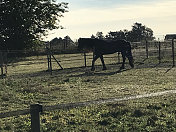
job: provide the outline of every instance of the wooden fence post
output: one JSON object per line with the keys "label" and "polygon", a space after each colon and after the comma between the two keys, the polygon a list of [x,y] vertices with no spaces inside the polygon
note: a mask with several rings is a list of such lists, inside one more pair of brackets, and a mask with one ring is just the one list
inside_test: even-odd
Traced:
{"label": "wooden fence post", "polygon": [[4,77],[5,76],[7,75],[7,53],[2,51],[2,53],[0,50],[0,62],[1,76],[2,80]]}
{"label": "wooden fence post", "polygon": [[49,61],[50,63],[49,59],[49,57],[50,59],[49,54],[47,50],[47,57],[48,67],[48,71],[50,71],[50,64]]}
{"label": "wooden fence post", "polygon": [[149,56],[148,51],[148,41],[146,39],[146,58],[148,59]]}
{"label": "wooden fence post", "polygon": [[159,41],[158,45],[159,43],[159,55],[158,57],[159,61],[159,65],[161,62],[161,42]]}
{"label": "wooden fence post", "polygon": [[50,51],[51,47],[51,43],[49,41],[46,45],[47,58],[48,64],[48,70],[52,76],[52,66],[51,53]]}
{"label": "wooden fence post", "polygon": [[52,74],[52,64],[51,53],[49,53],[49,59],[50,71],[51,76]]}
{"label": "wooden fence post", "polygon": [[172,51],[173,63],[173,68],[175,65],[175,59],[174,46],[174,39],[172,39]]}
{"label": "wooden fence post", "polygon": [[[50,65],[50,73],[52,76],[52,65],[51,52],[49,51],[49,57],[50,63],[49,61]],[[51,44],[49,41],[49,49],[50,51],[52,49]]]}
{"label": "wooden fence post", "polygon": [[31,105],[30,106],[31,121],[31,132],[40,132],[40,112],[42,112],[42,105],[38,104],[33,104]]}
{"label": "wooden fence post", "polygon": [[3,73],[4,75],[3,70],[3,55],[1,51],[0,52],[0,63],[1,73],[1,77],[3,80]]}
{"label": "wooden fence post", "polygon": [[3,79],[4,78],[3,67],[2,65],[1,67],[1,78]]}
{"label": "wooden fence post", "polygon": [[85,67],[87,67],[86,60],[86,53],[84,51],[84,57]]}

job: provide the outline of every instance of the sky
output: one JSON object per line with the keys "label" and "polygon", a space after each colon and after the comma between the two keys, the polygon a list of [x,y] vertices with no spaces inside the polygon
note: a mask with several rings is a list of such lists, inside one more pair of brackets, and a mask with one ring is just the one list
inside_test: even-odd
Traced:
{"label": "sky", "polygon": [[76,40],[82,37],[91,37],[92,33],[94,36],[98,32],[103,32],[104,35],[108,34],[108,32],[113,31],[117,31],[126,29],[131,31],[132,25],[136,22],[141,23],[146,26],[152,29],[156,38],[163,39],[166,34],[171,34],[176,33],[176,0],[118,0],[61,0],[57,0],[57,2],[68,2],[68,12],[64,13],[64,17],[60,18],[60,23],[65,29],[59,29],[50,31],[47,37],[44,37],[44,39],[49,41],[56,37],[61,37],[70,36],[72,40]]}

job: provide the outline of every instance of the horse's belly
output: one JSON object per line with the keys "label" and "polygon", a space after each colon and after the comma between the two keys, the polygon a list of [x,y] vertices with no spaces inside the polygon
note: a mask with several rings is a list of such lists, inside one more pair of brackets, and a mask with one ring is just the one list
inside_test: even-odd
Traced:
{"label": "horse's belly", "polygon": [[108,54],[112,54],[118,52],[120,52],[122,50],[121,47],[118,47],[117,49],[116,45],[104,45],[106,46],[99,47],[97,48],[96,46],[95,52],[98,54],[103,55]]}
{"label": "horse's belly", "polygon": [[100,53],[105,55],[106,54],[112,54],[120,51],[116,50],[105,50],[107,51],[103,51]]}

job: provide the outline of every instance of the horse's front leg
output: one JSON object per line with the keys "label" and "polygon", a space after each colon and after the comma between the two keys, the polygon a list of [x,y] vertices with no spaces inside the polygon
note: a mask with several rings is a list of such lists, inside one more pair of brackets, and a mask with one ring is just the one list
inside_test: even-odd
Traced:
{"label": "horse's front leg", "polygon": [[123,51],[122,53],[122,60],[123,58],[122,67],[121,65],[120,69],[124,69],[125,68],[124,64],[125,66],[126,55]]}
{"label": "horse's front leg", "polygon": [[103,70],[107,70],[107,69],[104,62],[103,55],[100,56],[100,57],[103,67],[102,71]]}
{"label": "horse's front leg", "polygon": [[92,71],[96,70],[95,69],[94,65],[95,61],[100,57],[96,55],[94,55],[92,62],[91,72]]}

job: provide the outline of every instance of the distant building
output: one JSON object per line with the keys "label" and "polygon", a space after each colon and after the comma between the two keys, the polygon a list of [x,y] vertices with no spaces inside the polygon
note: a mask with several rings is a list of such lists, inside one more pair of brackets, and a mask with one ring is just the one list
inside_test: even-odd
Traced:
{"label": "distant building", "polygon": [[176,39],[176,34],[166,34],[165,39],[165,40]]}

